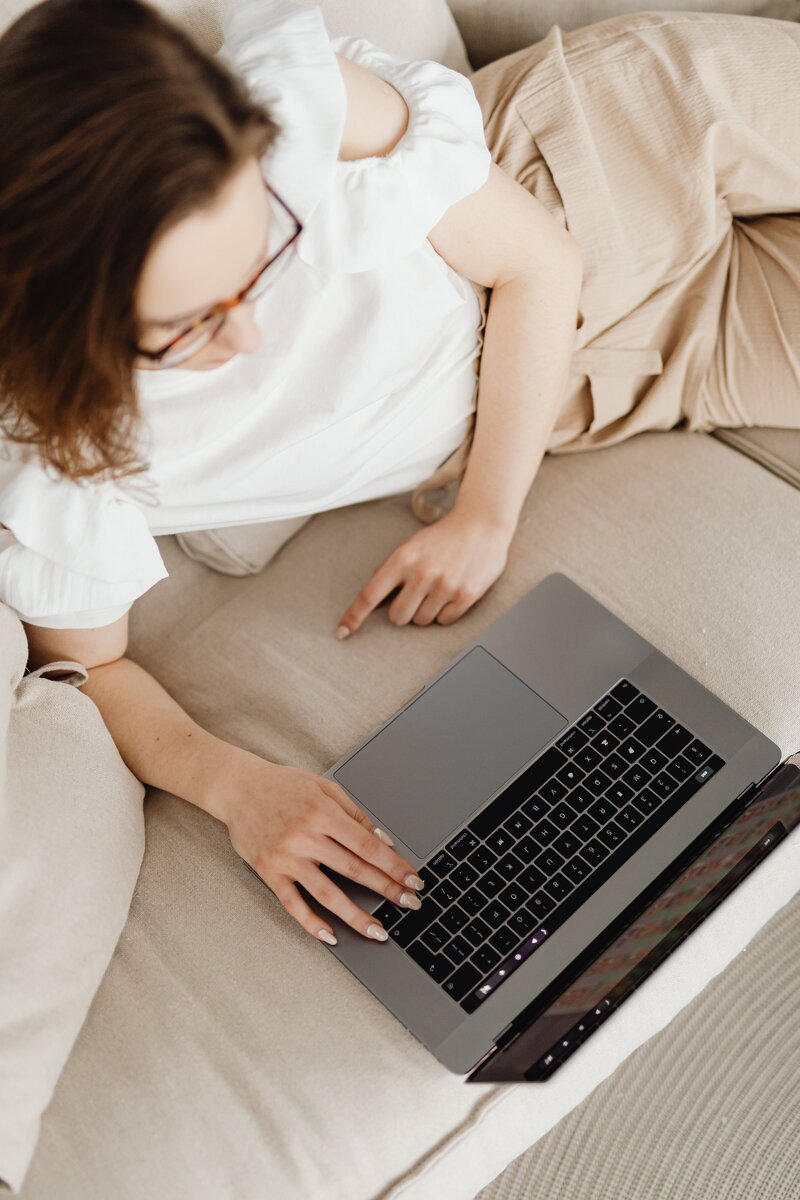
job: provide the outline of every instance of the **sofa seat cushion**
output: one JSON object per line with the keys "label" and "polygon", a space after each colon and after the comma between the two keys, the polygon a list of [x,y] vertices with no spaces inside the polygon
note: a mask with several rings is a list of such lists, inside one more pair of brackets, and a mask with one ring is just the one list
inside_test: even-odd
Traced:
{"label": "sofa seat cushion", "polygon": [[742,427],[716,430],[710,435],[750,457],[756,462],[796,487],[800,488],[800,429],[796,430]]}
{"label": "sofa seat cushion", "polygon": [[[674,1047],[668,1025],[796,893],[800,882],[800,841],[795,831],[661,966],[573,1059],[544,1085],[468,1085],[447,1070],[319,943],[306,933],[234,853],[223,825],[180,799],[151,790],[146,801],[147,847],[129,919],[48,1112],[25,1192],[26,1200],[130,1200],[149,1194],[177,1200],[286,1198],[467,1200],[606,1081],[613,1105],[613,1072],[650,1039],[655,1075],[669,1068]],[[356,635],[340,643],[334,635],[337,618],[382,559],[419,527],[405,494],[317,514],[258,576],[222,575],[183,555],[173,538],[159,539],[171,575],[139,600],[131,615],[131,656],[148,668],[197,720],[217,734],[274,760],[323,772],[375,725],[384,721],[472,638],[550,571],[564,571],[775,740],[786,755],[796,750],[800,716],[800,632],[785,570],[800,546],[800,494],[747,458],[705,434],[649,432],[601,452],[545,458],[522,512],[506,572],[461,620],[449,626],[394,626],[383,607],[372,613]]]}

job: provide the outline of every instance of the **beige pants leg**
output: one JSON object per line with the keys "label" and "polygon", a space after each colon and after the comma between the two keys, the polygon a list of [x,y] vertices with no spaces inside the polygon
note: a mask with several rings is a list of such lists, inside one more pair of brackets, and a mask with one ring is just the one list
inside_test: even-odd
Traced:
{"label": "beige pants leg", "polygon": [[257,573],[262,570],[288,540],[306,524],[314,514],[307,514],[300,517],[185,533],[176,535],[177,542],[189,557],[222,573],[239,576]]}

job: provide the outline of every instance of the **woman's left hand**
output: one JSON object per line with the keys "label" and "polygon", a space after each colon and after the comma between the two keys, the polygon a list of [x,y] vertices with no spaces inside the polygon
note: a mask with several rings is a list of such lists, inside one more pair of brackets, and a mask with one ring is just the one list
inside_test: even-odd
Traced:
{"label": "woman's left hand", "polygon": [[441,624],[450,624],[456,621],[482,596],[506,568],[513,530],[493,519],[454,508],[434,523],[416,532],[400,544],[376,570],[340,619],[339,624],[351,634],[357,631],[371,611],[393,590],[400,587],[388,610],[389,619],[398,626],[412,621],[421,626],[436,620]]}

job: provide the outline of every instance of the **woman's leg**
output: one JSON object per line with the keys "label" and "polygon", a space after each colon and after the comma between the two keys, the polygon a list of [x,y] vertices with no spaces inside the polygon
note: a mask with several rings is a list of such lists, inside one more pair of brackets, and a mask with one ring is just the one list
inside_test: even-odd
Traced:
{"label": "woman's leg", "polygon": [[285,543],[311,519],[314,513],[298,517],[180,534],[176,535],[176,539],[182,550],[191,558],[221,573],[238,576],[258,573],[270,562]]}
{"label": "woman's leg", "polygon": [[470,77],[484,114],[487,141],[497,162],[528,189],[579,239],[584,257],[584,282],[570,385],[550,449],[564,452],[611,444],[646,429],[709,429],[726,423],[800,427],[797,349],[800,345],[800,24],[723,13],[630,13],[564,34],[555,26],[543,41],[481,68]]}

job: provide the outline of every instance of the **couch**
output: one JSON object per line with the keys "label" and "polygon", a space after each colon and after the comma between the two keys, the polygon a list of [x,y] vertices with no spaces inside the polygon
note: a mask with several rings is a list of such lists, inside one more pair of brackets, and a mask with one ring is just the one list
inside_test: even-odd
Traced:
{"label": "couch", "polygon": [[[83,666],[28,672],[23,625],[0,604],[0,841],[29,849],[0,879],[0,1178],[27,1200],[469,1200],[622,1200],[798,1200],[800,1196],[800,1030],[794,997],[800,972],[800,838],[788,837],[547,1084],[467,1085],[440,1065],[324,948],[305,933],[234,852],[223,824],[174,796],[141,786],[122,763],[93,703],[80,692]],[[480,602],[453,626],[393,626],[380,607],[352,640],[336,641],[332,625],[380,559],[419,525],[404,494],[317,514],[257,574],[222,574],[188,556],[173,536],[158,539],[170,576],[135,603],[129,650],[204,727],[268,758],[322,773],[377,724],[384,722],[464,645],[552,570],[570,576],[791,754],[800,748],[800,630],[795,588],[800,576],[800,430],[651,431],[600,452],[545,458],[522,511],[506,571]],[[465,73],[543,36],[555,21],[565,29],[642,6],[627,0],[452,0],[452,9],[431,0],[322,0],[330,33],[358,33],[407,58],[434,57]],[[210,0],[161,0],[210,51],[219,45],[219,10]],[[718,0],[657,6],[746,12],[800,20],[800,3]],[[4,24],[29,4],[5,0]]]}

